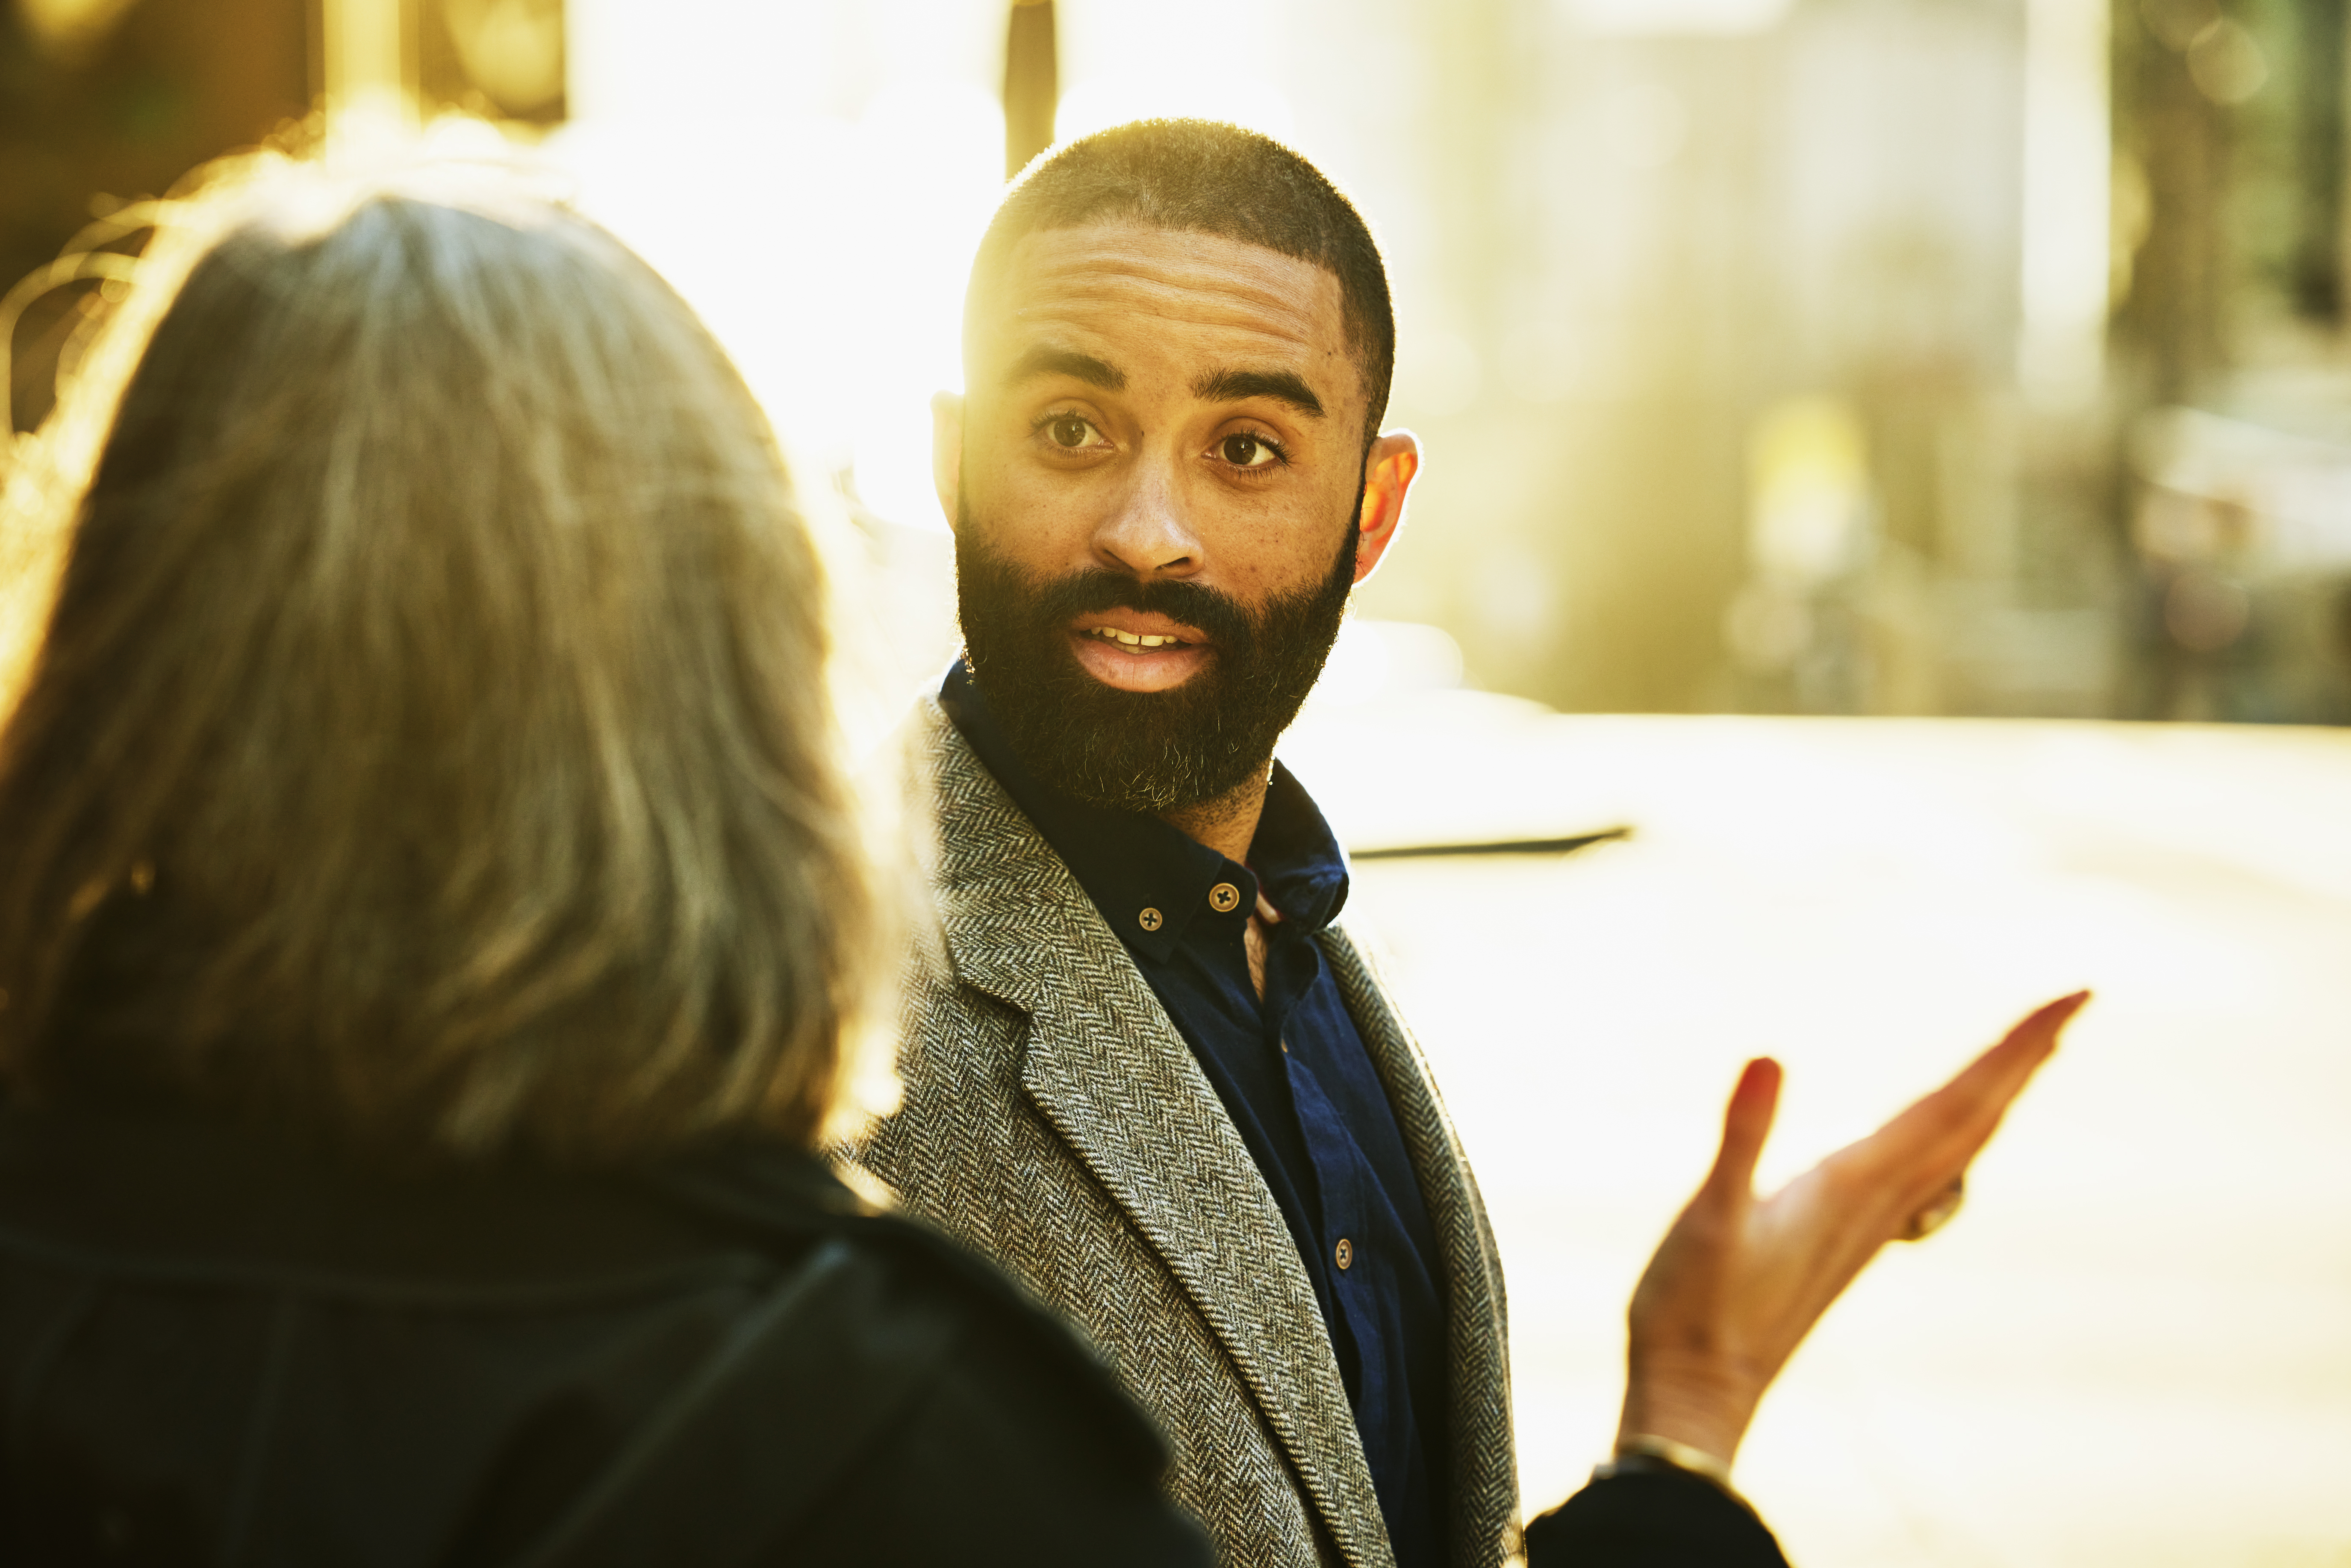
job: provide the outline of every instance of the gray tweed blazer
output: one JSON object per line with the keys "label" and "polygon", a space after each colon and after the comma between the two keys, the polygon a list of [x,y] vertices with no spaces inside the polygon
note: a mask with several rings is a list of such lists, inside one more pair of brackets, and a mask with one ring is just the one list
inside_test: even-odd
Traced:
{"label": "gray tweed blazer", "polygon": [[[1254,1568],[1307,1568],[1320,1562],[1383,1568],[1394,1559],[1327,1332],[1284,1219],[1238,1132],[1186,1042],[1081,887],[933,702],[918,716],[935,781],[939,833],[933,875],[944,942],[914,966],[903,1050],[904,1106],[853,1153],[905,1206],[988,1255],[1087,1334],[1173,1441],[1172,1496],[1205,1523],[1225,1563]],[[1489,1568],[1518,1551],[1517,1499],[1501,1270],[1479,1192],[1424,1060],[1360,948],[1336,925],[1321,938],[1343,995],[1391,1098],[1439,1239],[1449,1320],[1452,1554],[1458,1568]]]}

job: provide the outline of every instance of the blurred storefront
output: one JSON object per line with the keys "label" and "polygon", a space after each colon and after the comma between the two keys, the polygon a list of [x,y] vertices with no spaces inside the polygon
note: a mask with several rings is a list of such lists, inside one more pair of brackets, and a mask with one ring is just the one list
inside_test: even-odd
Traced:
{"label": "blurred storefront", "polygon": [[[1541,4],[1446,6],[1412,118],[1432,142],[1422,188],[1374,209],[1429,214],[1436,236],[1398,267],[1407,316],[1397,411],[1432,438],[1417,538],[1373,602],[1455,630],[1479,678],[1572,709],[2105,716],[2340,722],[2347,671],[2342,569],[2323,543],[2345,526],[2319,476],[2340,467],[2351,387],[2341,331],[2345,39],[2339,5],[2105,0],[1593,0]],[[2151,517],[2190,504],[2243,513],[2230,547],[2184,562]],[[2170,488],[2186,464],[2203,489]]]}

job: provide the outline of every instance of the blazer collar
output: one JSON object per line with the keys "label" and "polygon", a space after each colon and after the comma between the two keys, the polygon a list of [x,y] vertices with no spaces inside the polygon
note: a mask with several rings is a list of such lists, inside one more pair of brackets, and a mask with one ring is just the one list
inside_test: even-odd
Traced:
{"label": "blazer collar", "polygon": [[948,959],[958,979],[1027,1013],[1030,1022],[1019,1070],[1022,1091],[1164,1260],[1240,1371],[1334,1542],[1352,1564],[1388,1563],[1392,1554],[1345,1391],[1312,1291],[1281,1214],[1228,1115],[1186,1044],[1088,896],[933,699],[924,704],[940,828],[936,887]]}

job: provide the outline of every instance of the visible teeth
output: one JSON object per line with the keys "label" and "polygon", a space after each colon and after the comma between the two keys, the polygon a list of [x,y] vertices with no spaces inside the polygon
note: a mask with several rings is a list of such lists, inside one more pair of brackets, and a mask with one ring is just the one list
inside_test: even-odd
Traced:
{"label": "visible teeth", "polygon": [[1090,633],[1102,640],[1115,642],[1124,646],[1134,648],[1155,648],[1177,644],[1182,640],[1175,636],[1129,633],[1109,626],[1092,628]]}

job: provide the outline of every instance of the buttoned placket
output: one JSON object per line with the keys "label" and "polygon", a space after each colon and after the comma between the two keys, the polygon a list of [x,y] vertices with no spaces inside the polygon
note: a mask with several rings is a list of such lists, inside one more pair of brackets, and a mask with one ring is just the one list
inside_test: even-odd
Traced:
{"label": "buttoned placket", "polygon": [[[1352,1271],[1360,1251],[1352,1233],[1358,1229],[1353,1203],[1332,1188],[1335,1186],[1352,1191],[1353,1159],[1349,1152],[1322,1149],[1311,1119],[1296,1112],[1301,1099],[1310,1094],[1319,1102],[1325,1098],[1320,1083],[1301,1083],[1301,1078],[1311,1078],[1311,1071],[1290,1051],[1285,1019],[1273,1037],[1284,1057],[1285,1074],[1290,1083],[1292,1108],[1318,1173],[1323,1236],[1329,1256],[1339,1273],[1332,1286],[1343,1291],[1357,1280]],[[1244,934],[1250,976],[1261,1007],[1268,1004],[1269,966],[1274,947],[1274,928],[1282,924],[1282,915],[1259,885]],[[1238,895],[1220,904],[1215,894],[1230,884],[1220,883],[1211,895],[1211,905],[1224,911],[1238,906]]]}

